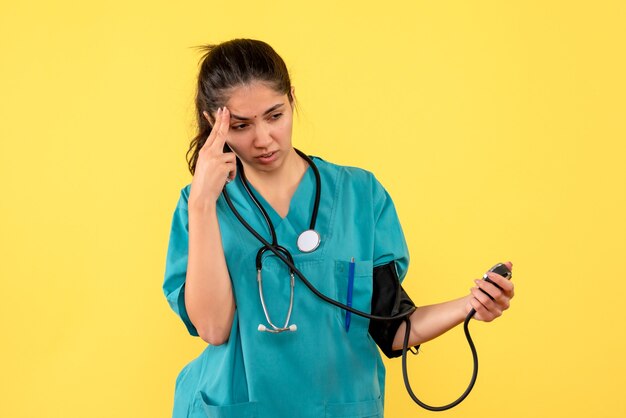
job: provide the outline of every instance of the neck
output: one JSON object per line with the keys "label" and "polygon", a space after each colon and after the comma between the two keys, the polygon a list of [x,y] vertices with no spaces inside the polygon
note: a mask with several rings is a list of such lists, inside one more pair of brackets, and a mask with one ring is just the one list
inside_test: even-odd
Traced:
{"label": "neck", "polygon": [[257,189],[272,189],[291,185],[299,182],[308,166],[307,162],[300,157],[293,148],[292,148],[285,158],[282,164],[272,171],[262,171],[244,167],[246,176],[250,183]]}
{"label": "neck", "polygon": [[286,217],[290,208],[292,198],[308,166],[306,162],[292,149],[280,166],[270,172],[261,172],[253,170],[246,170],[246,177],[253,186],[282,218]]}

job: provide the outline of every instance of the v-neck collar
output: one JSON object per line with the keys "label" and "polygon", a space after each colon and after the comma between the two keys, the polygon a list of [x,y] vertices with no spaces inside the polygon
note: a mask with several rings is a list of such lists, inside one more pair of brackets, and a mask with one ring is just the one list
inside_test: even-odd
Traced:
{"label": "v-neck collar", "polygon": [[[304,219],[305,225],[303,230],[308,229],[312,215],[315,190],[315,182],[313,169],[308,165],[291,198],[287,215],[283,218],[255,188],[249,181],[248,185],[251,191],[266,211],[276,230],[286,219],[291,222],[296,231]],[[306,195],[310,193],[310,198]],[[306,203],[311,202],[311,204]]]}

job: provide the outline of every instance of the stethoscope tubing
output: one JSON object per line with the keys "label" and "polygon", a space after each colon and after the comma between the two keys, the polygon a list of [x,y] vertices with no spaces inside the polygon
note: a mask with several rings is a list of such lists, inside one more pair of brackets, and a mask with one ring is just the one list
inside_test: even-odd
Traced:
{"label": "stethoscope tubing", "polygon": [[260,211],[265,221],[269,228],[272,239],[272,245],[278,247],[278,243],[276,234],[275,229],[271,220],[267,212],[254,195],[249,187],[247,179],[241,163],[237,157],[237,167],[241,180],[242,185],[253,202]]}
{"label": "stethoscope tubing", "polygon": [[[261,212],[272,236],[272,242],[274,246],[278,246],[276,233],[270,218],[267,212],[254,195],[249,186],[241,161],[237,157],[237,167],[241,177],[241,182],[250,198]],[[310,230],[315,230],[316,223],[318,214],[321,195],[321,178],[319,172],[311,158],[301,151],[295,148],[294,147],[295,152],[303,158],[309,165],[312,169],[316,180],[316,188],[314,204],[309,227]]]}
{"label": "stethoscope tubing", "polygon": [[402,351],[402,364],[403,378],[407,391],[412,399],[421,407],[428,410],[436,412],[448,410],[460,404],[469,394],[472,390],[477,379],[478,369],[478,360],[477,351],[470,335],[468,326],[469,322],[476,312],[473,308],[466,317],[464,323],[464,331],[472,354],[473,362],[473,372],[468,386],[464,393],[454,401],[446,405],[440,406],[431,406],[419,400],[412,390],[409,380],[406,362],[411,327],[410,316],[417,308],[413,307],[396,315],[387,317],[374,315],[361,311],[330,298],[317,290],[308,280],[304,275],[280,250],[270,243],[253,229],[241,215],[234,206],[226,189],[224,187],[223,194],[227,204],[242,225],[258,240],[268,249],[274,253],[305,285],[315,296],[332,305],[371,320],[384,321],[389,321],[401,319],[405,321],[406,325]]}
{"label": "stethoscope tubing", "polygon": [[407,368],[407,353],[410,334],[411,323],[409,317],[405,317],[406,328],[403,342],[402,355],[402,370],[404,383],[408,393],[415,403],[427,410],[435,412],[439,412],[451,409],[461,403],[472,391],[477,379],[478,371],[478,357],[476,349],[470,334],[468,325],[476,312],[473,307],[464,320],[464,332],[472,354],[473,364],[473,371],[468,386],[462,395],[452,402],[442,406],[431,406],[418,399],[412,390],[409,380]]}
{"label": "stethoscope tubing", "polygon": [[[270,227],[273,242],[271,243],[258,233],[241,215],[235,207],[229,195],[226,187],[224,187],[222,193],[227,204],[232,212],[241,224],[267,249],[276,255],[290,270],[292,275],[291,279],[293,282],[293,275],[297,276],[313,294],[322,300],[336,307],[368,319],[378,321],[392,321],[402,319],[406,324],[402,350],[402,366],[403,378],[407,391],[414,402],[424,409],[436,412],[448,410],[460,404],[471,392],[477,379],[478,369],[478,360],[477,351],[470,334],[468,324],[476,313],[475,309],[471,309],[464,321],[464,332],[472,354],[473,362],[473,370],[469,385],[462,395],[454,401],[446,405],[440,406],[431,406],[419,400],[412,390],[409,380],[406,362],[411,328],[410,315],[418,308],[412,307],[401,313],[391,316],[379,316],[364,312],[335,300],[325,295],[316,289],[296,266],[292,259],[284,254],[285,249],[277,244],[277,236],[267,213],[254,196],[245,181],[245,176],[242,169],[242,184],[256,205],[261,211],[267,223]],[[316,190],[315,204],[312,216],[310,229],[314,229],[320,198],[320,177],[318,171],[314,169],[318,186]],[[296,152],[314,167],[314,163],[303,153],[296,148]],[[278,328],[266,318],[272,327]],[[291,309],[287,320],[287,324],[291,313]]]}
{"label": "stethoscope tubing", "polygon": [[241,224],[262,244],[281,260],[305,285],[314,295],[326,302],[339,308],[343,309],[352,313],[371,320],[384,321],[389,321],[403,319],[413,313],[416,309],[414,306],[406,311],[393,316],[378,316],[367,313],[346,305],[331,298],[318,291],[308,280],[304,275],[278,248],[268,241],[252,228],[236,209],[225,187],[222,193],[228,206]]}

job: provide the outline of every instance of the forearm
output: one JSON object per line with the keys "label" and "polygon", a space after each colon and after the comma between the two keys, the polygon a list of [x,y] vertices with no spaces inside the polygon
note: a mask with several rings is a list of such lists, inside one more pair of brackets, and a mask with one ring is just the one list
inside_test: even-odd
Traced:
{"label": "forearm", "polygon": [[[420,307],[410,316],[411,330],[409,340],[409,347],[418,345],[433,339],[441,335],[457,325],[463,322],[467,313],[468,296],[461,298],[437,304]],[[396,333],[393,344],[393,349],[398,350],[402,348],[407,324],[403,322]]]}
{"label": "forearm", "polygon": [[215,204],[208,207],[196,208],[189,207],[189,250],[185,292],[185,303],[188,315],[203,340],[214,345],[222,344],[228,340],[234,315],[235,305],[231,283],[225,259],[217,217]]}

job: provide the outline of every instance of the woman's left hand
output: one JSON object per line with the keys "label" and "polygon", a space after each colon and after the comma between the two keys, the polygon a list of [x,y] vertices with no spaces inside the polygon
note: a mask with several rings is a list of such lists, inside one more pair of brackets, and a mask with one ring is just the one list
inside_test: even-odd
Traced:
{"label": "woman's left hand", "polygon": [[[514,284],[509,280],[495,273],[490,272],[486,274],[497,286],[485,280],[475,280],[476,286],[471,289],[470,299],[466,309],[468,313],[472,308],[476,310],[475,319],[487,322],[491,321],[502,315],[503,311],[510,307],[510,301],[514,295]],[[508,261],[505,265],[512,271],[512,263]]]}

